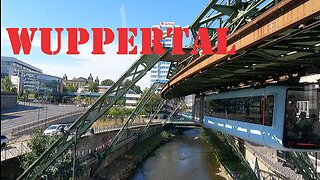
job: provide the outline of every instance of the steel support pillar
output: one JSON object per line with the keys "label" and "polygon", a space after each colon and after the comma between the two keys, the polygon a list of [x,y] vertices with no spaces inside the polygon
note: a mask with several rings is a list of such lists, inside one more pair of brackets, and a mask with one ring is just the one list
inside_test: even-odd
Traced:
{"label": "steel support pillar", "polygon": [[[113,146],[115,146],[117,145],[116,142],[109,147],[111,148],[108,148],[104,151],[101,152],[97,154],[98,159],[96,163],[90,173],[90,176],[93,178],[99,170],[100,169],[103,162],[110,152],[112,152]],[[163,99],[162,99],[158,106],[156,111],[155,112],[150,118],[148,123],[144,126],[142,131],[141,132],[142,135],[143,131],[146,131],[150,125],[152,121],[158,112],[160,111],[164,104],[165,100]],[[117,139],[117,143],[119,141],[121,137]],[[138,139],[140,136],[141,135],[138,135]],[[113,141],[115,141],[114,139]]]}
{"label": "steel support pillar", "polygon": [[123,135],[126,131],[129,126],[131,125],[135,118],[140,112],[144,106],[149,100],[154,93],[156,89],[160,86],[160,83],[154,83],[152,86],[138,104],[134,111],[132,113],[128,118],[124,125],[122,127],[118,132],[115,137],[113,137],[112,141],[108,147],[102,151],[98,153],[96,153],[95,157],[97,157],[96,160],[92,161],[91,162],[90,164],[95,161],[97,161],[95,165],[95,167],[91,172],[91,176],[95,176],[94,175],[99,168],[99,167],[106,158],[112,151],[114,147],[115,146],[116,146],[121,139]]}
{"label": "steel support pillar", "polygon": [[[136,62],[113,84],[108,91],[104,94],[83,114],[73,123],[66,134],[57,138],[51,146],[27,169],[18,177],[18,180],[23,179],[36,179],[41,176],[44,171],[63,153],[67,151],[73,144],[72,140],[75,135],[74,131],[78,128],[77,138],[81,137],[81,135],[85,134],[92,124],[96,121],[120,99],[129,89],[133,85],[145,75],[162,57],[168,53],[170,49],[166,49],[168,50],[162,55],[153,54],[151,55],[144,55],[140,56]],[[125,85],[122,83],[127,79],[131,80],[129,84]],[[110,97],[111,94],[114,97]]]}
{"label": "steel support pillar", "polygon": [[149,127],[153,120],[160,111],[164,105],[165,105],[166,101],[167,100],[163,99],[159,102],[159,104],[156,110],[149,119],[148,123],[143,127],[142,127],[140,131],[140,135],[143,135]]}

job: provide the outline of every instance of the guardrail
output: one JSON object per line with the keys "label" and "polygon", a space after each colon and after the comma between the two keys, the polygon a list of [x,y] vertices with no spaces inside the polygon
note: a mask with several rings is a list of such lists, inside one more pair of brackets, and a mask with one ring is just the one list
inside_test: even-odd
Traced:
{"label": "guardrail", "polygon": [[[107,144],[103,144],[83,150],[76,151],[78,159],[79,158],[83,158],[87,156],[92,154],[94,152],[98,152],[111,145],[108,142]],[[119,142],[112,148],[112,151],[114,151],[120,147],[130,142],[138,137],[136,133],[134,133]],[[142,127],[146,124],[138,124],[140,125],[135,124],[135,125],[130,126],[130,128],[137,128]],[[150,127],[158,125],[160,125],[163,123],[157,122],[150,124]],[[144,136],[142,140],[147,138],[151,135],[148,133]]]}
{"label": "guardrail", "polygon": [[30,123],[13,128],[12,128],[10,133],[11,135],[11,137],[23,135],[25,133],[29,131],[31,131],[35,128],[39,128],[43,130],[48,126],[54,124],[55,124],[62,119],[76,115],[79,115],[83,113],[84,111],[82,110],[80,111],[76,111],[68,113],[61,115],[56,116],[45,119],[41,119],[41,120]]}
{"label": "guardrail", "polygon": [[27,139],[26,141],[22,141],[18,146],[8,147],[3,148],[5,149],[1,149],[1,161],[2,161],[13,158],[19,156],[28,152],[30,152],[30,149],[27,144],[28,143]]}
{"label": "guardrail", "polygon": [[268,169],[272,170],[275,174],[279,176],[283,179],[302,179],[302,176],[299,174],[294,173],[294,172],[289,170],[287,167],[285,171],[284,168],[281,163],[270,160],[270,157],[266,157],[265,155],[258,151],[253,148],[250,144],[246,143],[244,147],[252,153],[253,153],[255,157],[259,159]]}
{"label": "guardrail", "polygon": [[[27,146],[28,140],[24,140],[26,141],[19,142],[19,144],[15,144],[15,147],[11,142],[9,146],[3,149],[1,149],[1,161],[2,161],[16,157],[21,155],[30,151],[29,147]],[[120,130],[121,127],[122,129],[122,125],[108,125],[110,126],[106,126],[93,128],[94,129],[94,133],[97,134],[111,131]],[[92,149],[89,149],[86,151],[77,152],[78,155],[79,153],[79,156],[83,156],[91,153]],[[128,128],[137,128],[142,127],[147,123],[141,123],[137,124],[133,124]],[[155,125],[162,124],[161,122],[156,122],[151,125]],[[82,136],[88,136],[90,132],[87,133]],[[101,149],[105,147],[105,145],[102,146],[104,147],[96,147]]]}

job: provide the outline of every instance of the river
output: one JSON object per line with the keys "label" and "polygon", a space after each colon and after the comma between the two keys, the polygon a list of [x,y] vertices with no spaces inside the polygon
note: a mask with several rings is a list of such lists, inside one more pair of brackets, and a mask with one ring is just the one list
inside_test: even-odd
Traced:
{"label": "river", "polygon": [[159,179],[170,180],[210,180],[208,179],[221,180],[225,179],[223,173],[219,171],[221,168],[213,154],[214,153],[209,144],[198,138],[199,133],[200,129],[192,129],[184,131],[181,135],[174,136],[171,141],[165,144],[159,148],[154,152],[154,156],[149,157],[137,170],[136,174],[133,177],[134,180],[155,180]]}

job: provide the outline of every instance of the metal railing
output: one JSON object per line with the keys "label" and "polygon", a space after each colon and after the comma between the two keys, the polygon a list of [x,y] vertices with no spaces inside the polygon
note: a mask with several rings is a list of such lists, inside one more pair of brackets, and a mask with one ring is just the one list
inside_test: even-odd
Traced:
{"label": "metal railing", "polygon": [[[1,161],[2,161],[16,157],[21,155],[30,151],[30,149],[28,146],[28,141],[30,140],[26,140],[19,142],[17,141],[14,143],[11,142],[8,146],[2,149],[1,150]],[[109,126],[105,126],[93,128],[95,134],[119,130],[122,126],[123,125],[107,125]],[[91,153],[93,150],[97,150],[103,148],[105,148],[106,145],[100,145],[93,149],[89,149],[85,151],[77,152],[79,155],[80,156],[86,155]],[[141,123],[137,124],[133,124],[128,128],[138,128],[142,127],[147,123]],[[161,122],[156,122],[151,125],[155,125],[162,124]],[[91,133],[89,132],[82,136],[87,136]]]}
{"label": "metal railing", "polygon": [[44,119],[41,119],[41,120],[26,124],[13,128],[12,128],[10,133],[11,135],[11,137],[24,135],[24,134],[28,132],[32,132],[33,129],[38,128],[42,129],[42,130],[46,128],[50,125],[57,123],[63,119],[69,117],[76,115],[79,115],[83,113],[83,110],[79,110],[81,111],[76,111],[52,117]]}
{"label": "metal railing", "polygon": [[259,151],[255,149],[254,148],[254,147],[247,143],[245,144],[245,148],[255,155],[254,156],[258,158],[267,168],[271,170],[277,175],[284,179],[288,179],[292,180],[303,179],[301,175],[299,174],[297,174],[289,168],[283,167],[281,163],[274,161],[271,160],[270,157],[268,157]]}
{"label": "metal railing", "polygon": [[13,158],[19,156],[28,152],[30,152],[30,148],[28,146],[28,141],[26,140],[27,141],[22,141],[21,143],[16,146],[11,147],[10,145],[10,147],[6,147],[2,149],[1,150],[1,161],[2,161]]}

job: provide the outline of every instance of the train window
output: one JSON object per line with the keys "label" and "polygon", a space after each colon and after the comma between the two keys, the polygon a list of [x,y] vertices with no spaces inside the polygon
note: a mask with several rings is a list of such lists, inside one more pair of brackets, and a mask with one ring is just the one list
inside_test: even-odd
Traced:
{"label": "train window", "polygon": [[267,96],[265,106],[265,114],[264,125],[269,126],[273,125],[272,124],[273,118],[274,100],[274,96]]}
{"label": "train window", "polygon": [[320,148],[320,128],[319,116],[320,100],[319,89],[315,88],[310,88],[308,89],[288,89],[286,99],[284,135],[283,142],[284,146],[290,148]]}
{"label": "train window", "polygon": [[[217,99],[207,100],[205,103],[205,116],[209,116],[245,122],[256,124],[262,124],[270,126],[272,125],[273,113],[273,106],[274,100],[273,96],[267,96],[266,101],[266,106],[263,105],[263,98],[265,97],[259,96],[252,97],[231,98],[225,99]],[[262,112],[264,107],[265,107],[265,113]],[[263,119],[263,114],[266,115]]]}

